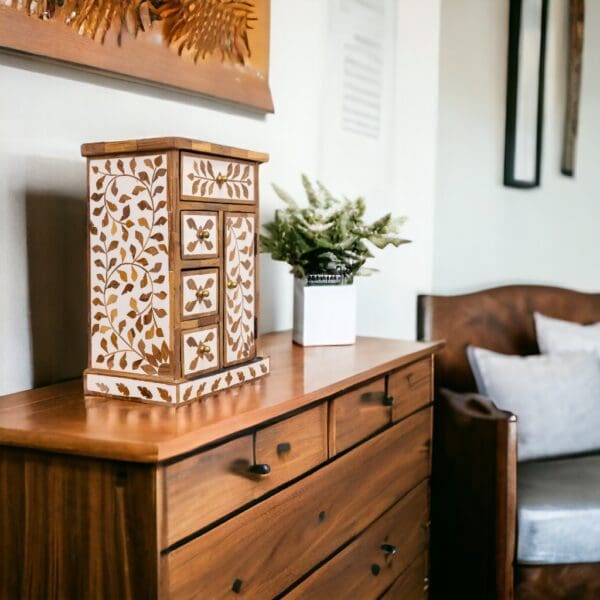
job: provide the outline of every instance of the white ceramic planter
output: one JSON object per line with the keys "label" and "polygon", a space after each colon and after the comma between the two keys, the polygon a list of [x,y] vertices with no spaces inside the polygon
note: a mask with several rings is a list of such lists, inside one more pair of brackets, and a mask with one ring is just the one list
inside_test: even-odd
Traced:
{"label": "white ceramic planter", "polygon": [[349,345],[355,343],[356,335],[356,293],[354,285],[318,285],[306,286],[304,280],[295,278],[294,283],[294,316],[293,341],[304,346],[335,345]]}

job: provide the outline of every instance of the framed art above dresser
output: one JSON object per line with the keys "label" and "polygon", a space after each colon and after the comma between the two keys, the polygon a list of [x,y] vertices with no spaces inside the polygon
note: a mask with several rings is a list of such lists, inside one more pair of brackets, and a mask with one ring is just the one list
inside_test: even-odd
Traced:
{"label": "framed art above dresser", "polygon": [[42,58],[62,61],[76,67],[100,72],[120,78],[133,78],[157,86],[168,87],[225,100],[263,112],[274,112],[269,82],[270,0],[45,0],[34,2],[19,0],[0,0],[0,48]]}
{"label": "framed art above dresser", "polygon": [[11,559],[0,561],[0,597],[121,598],[264,598],[281,597],[426,598],[428,594],[429,486],[431,455],[433,356],[443,345],[359,337],[355,346],[303,348],[292,344],[290,332],[265,335],[259,342],[259,350],[272,356],[271,375],[176,408],[84,395],[81,380],[0,397],[0,552]]}

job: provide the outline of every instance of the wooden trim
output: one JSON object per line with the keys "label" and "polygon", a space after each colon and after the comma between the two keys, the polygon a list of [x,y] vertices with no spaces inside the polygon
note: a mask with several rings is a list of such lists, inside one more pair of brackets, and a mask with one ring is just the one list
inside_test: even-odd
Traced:
{"label": "wooden trim", "polygon": [[223,157],[238,159],[254,162],[263,163],[269,161],[269,154],[216,144],[211,142],[202,141],[179,137],[163,137],[161,138],[147,138],[143,139],[105,142],[86,143],[81,146],[81,155],[86,156],[99,156],[113,154],[119,154],[135,152],[143,152],[148,153],[169,150],[185,150]]}

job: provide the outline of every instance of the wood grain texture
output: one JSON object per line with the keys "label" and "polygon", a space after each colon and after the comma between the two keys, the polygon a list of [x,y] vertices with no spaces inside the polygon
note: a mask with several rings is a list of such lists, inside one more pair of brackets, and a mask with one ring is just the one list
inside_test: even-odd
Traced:
{"label": "wood grain texture", "polygon": [[391,419],[391,408],[384,404],[386,385],[385,379],[383,377],[359,387],[334,399],[331,404],[330,455],[344,451],[390,423]]}
{"label": "wood grain texture", "polygon": [[207,451],[175,463],[164,468],[164,479],[165,483],[163,507],[163,519],[166,524],[165,536],[160,547],[165,548],[258,497],[269,489],[264,486],[271,481],[252,480],[245,475],[253,461],[253,435],[246,435]]}
{"label": "wood grain texture", "polygon": [[419,482],[428,476],[429,468],[431,408],[418,413],[366,442],[361,446],[288,488],[201,536],[169,553],[166,559],[171,597],[181,600],[200,597],[215,598],[230,597],[234,583],[238,580],[241,593],[250,597],[269,598],[282,592],[311,568],[364,529]]}
{"label": "wood grain texture", "polygon": [[382,597],[382,600],[421,600],[429,597],[428,591],[427,572],[427,559],[426,555],[421,555],[410,565],[385,593]]}
{"label": "wood grain texture", "polygon": [[388,395],[393,398],[392,413],[392,420],[395,422],[428,404],[432,403],[433,397],[432,358],[427,358],[392,373],[388,377]]}
{"label": "wood grain texture", "polygon": [[151,466],[116,463],[32,452],[20,449],[0,448],[0,555],[0,598],[98,598],[154,598],[157,594],[157,568],[156,527],[154,517],[154,470]]}
{"label": "wood grain texture", "polygon": [[[380,597],[409,566],[426,551],[428,540],[428,530],[427,523],[429,516],[428,482],[423,482],[384,514],[363,533],[338,554],[305,580],[285,597],[292,599],[315,598],[358,598],[363,599]],[[382,547],[385,543],[395,547],[395,555],[385,551]],[[423,589],[423,575],[420,582]]]}
{"label": "wood grain texture", "polygon": [[[315,467],[327,459],[326,403],[260,430],[253,435],[247,435],[165,467],[165,484],[163,508],[167,531],[160,548],[167,547],[248,503],[259,498],[271,490]],[[248,469],[254,463],[268,463],[272,471],[266,476],[252,475]],[[291,445],[289,451],[277,452],[278,445],[284,443]]]}
{"label": "wood grain texture", "polygon": [[600,564],[588,564],[543,565],[533,566],[517,565],[515,569],[516,589],[516,600],[597,600],[600,596]]}
{"label": "wood grain texture", "polygon": [[145,405],[126,401],[83,396],[81,382],[71,382],[0,397],[0,445],[22,446],[50,451],[140,462],[158,462],[194,451],[270,420],[277,419],[327,397],[425,357],[443,346],[439,343],[424,343],[372,338],[359,338],[354,346],[303,348],[292,344],[290,331],[266,335],[259,342],[259,352],[272,356],[272,373],[267,377],[178,408]]}

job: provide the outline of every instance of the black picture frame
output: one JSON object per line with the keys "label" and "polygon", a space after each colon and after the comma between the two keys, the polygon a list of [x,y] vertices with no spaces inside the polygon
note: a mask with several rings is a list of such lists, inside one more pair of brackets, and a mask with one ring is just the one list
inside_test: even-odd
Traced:
{"label": "black picture frame", "polygon": [[544,97],[544,85],[548,0],[510,0],[506,109],[505,147],[504,166],[504,186],[520,188],[532,188],[540,186]]}

